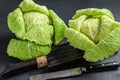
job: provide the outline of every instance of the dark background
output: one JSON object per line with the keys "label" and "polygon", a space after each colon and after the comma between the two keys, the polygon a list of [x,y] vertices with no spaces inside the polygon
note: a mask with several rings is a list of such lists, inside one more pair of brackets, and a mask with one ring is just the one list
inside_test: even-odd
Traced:
{"label": "dark background", "polygon": [[[68,20],[72,17],[76,10],[85,8],[89,8],[93,7],[98,8],[106,8],[110,10],[111,10],[114,15],[116,20],[119,21],[120,21],[120,0],[33,0],[37,3],[40,4],[45,5],[50,9],[54,10],[66,23],[67,25]],[[16,8],[22,0],[0,0],[0,72],[2,72],[5,68],[7,64],[14,63],[18,61],[18,60],[15,59],[8,56],[6,52],[7,46],[11,38],[15,37],[9,30],[7,24],[7,17],[8,13],[12,11]],[[112,71],[102,72],[96,73],[84,74],[84,75],[72,78],[61,79],[64,80],[120,80],[120,71],[119,69],[115,71]],[[33,70],[20,74],[17,75],[13,77],[11,77],[7,80],[28,80],[29,76],[33,74],[39,73],[42,70],[40,69],[38,70]],[[102,62],[114,61],[115,60],[120,62],[119,60],[120,58],[120,54],[118,51],[118,53],[108,59],[106,59],[103,61]]]}

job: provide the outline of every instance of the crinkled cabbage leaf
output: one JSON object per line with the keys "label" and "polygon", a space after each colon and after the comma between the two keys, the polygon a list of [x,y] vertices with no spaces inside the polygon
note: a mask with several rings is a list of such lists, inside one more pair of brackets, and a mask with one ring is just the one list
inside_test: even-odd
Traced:
{"label": "crinkled cabbage leaf", "polygon": [[8,50],[7,51],[9,54],[9,56],[12,56],[22,60],[27,60],[32,59],[37,57],[46,55],[50,52],[51,48],[51,46],[50,45],[46,45],[40,46],[42,45],[36,45],[35,43],[27,41],[20,40],[14,39],[12,39],[9,44],[8,46]]}

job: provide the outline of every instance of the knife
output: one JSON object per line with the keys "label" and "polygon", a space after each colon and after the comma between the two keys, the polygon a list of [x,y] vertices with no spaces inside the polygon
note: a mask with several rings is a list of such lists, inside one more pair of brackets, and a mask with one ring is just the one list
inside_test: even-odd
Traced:
{"label": "knife", "polygon": [[40,65],[42,61],[43,62],[42,58],[43,60],[43,57],[46,61],[45,65],[39,66],[38,68],[38,65],[37,59],[32,60],[28,61],[27,61],[16,63],[11,64],[7,65],[7,66],[4,71],[0,74],[0,80],[1,80],[2,77],[7,78],[11,76],[15,75],[19,73],[26,72],[24,71],[40,68],[48,66],[47,67],[51,70],[55,69],[53,70],[57,69],[58,70],[62,68],[59,66],[63,65],[67,65],[73,62],[74,64],[74,62],[82,60],[82,55],[83,51],[78,50],[73,48],[74,47],[69,46],[69,43],[64,43],[64,44],[57,46],[53,47],[52,51],[51,51],[50,55],[46,56],[39,57],[40,59],[40,63],[39,63]]}
{"label": "knife", "polygon": [[113,70],[117,69],[120,65],[118,62],[114,61],[114,62],[101,63],[101,64],[90,65],[82,67],[75,68],[59,71],[54,72],[39,74],[31,76],[30,75],[30,80],[42,80],[55,79],[55,80],[59,78],[63,78],[77,76],[82,74],[82,73],[97,72],[109,70]]}

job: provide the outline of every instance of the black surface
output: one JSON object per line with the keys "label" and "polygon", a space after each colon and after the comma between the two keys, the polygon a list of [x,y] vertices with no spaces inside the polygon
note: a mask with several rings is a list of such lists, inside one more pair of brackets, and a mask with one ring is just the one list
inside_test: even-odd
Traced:
{"label": "black surface", "polygon": [[[120,0],[34,0],[36,3],[46,5],[49,9],[53,9],[67,24],[68,20],[72,17],[76,10],[84,8],[96,7],[97,8],[106,8],[110,9],[115,16],[116,20],[119,21],[120,21]],[[11,63],[20,62],[16,59],[12,58],[7,55],[6,51],[8,43],[9,42],[11,38],[15,37],[9,30],[7,24],[7,17],[8,13],[14,10],[19,4],[22,0],[0,0],[0,72],[2,72],[7,64]],[[71,78],[63,79],[61,80],[120,80],[120,68],[116,71],[111,71],[95,73],[85,74],[84,75]],[[29,76],[33,74],[39,73],[43,70],[41,69],[37,70],[33,70],[20,74],[17,75],[13,77],[8,78],[7,80],[28,80]],[[114,61],[115,60],[119,62],[120,62],[120,51],[113,56],[108,59],[106,59],[103,61],[102,62]]]}

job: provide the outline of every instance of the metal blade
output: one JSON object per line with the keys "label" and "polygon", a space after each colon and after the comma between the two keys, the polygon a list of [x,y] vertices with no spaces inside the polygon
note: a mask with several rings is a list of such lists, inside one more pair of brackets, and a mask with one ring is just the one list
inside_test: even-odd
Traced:
{"label": "metal blade", "polygon": [[44,80],[51,79],[62,78],[75,76],[83,74],[82,73],[82,72],[80,68],[75,68],[71,69],[59,71],[48,73],[40,74],[34,75],[30,77],[30,80]]}
{"label": "metal blade", "polygon": [[51,79],[62,78],[75,76],[80,75],[81,75],[83,71],[84,73],[89,72],[95,72],[99,71],[97,72],[108,70],[114,70],[118,69],[118,68],[120,65],[120,63],[119,63],[115,61],[111,62],[103,63],[100,64],[90,65],[83,67],[76,68],[65,70],[59,71],[48,73],[34,75],[30,77],[30,80],[46,80]]}

